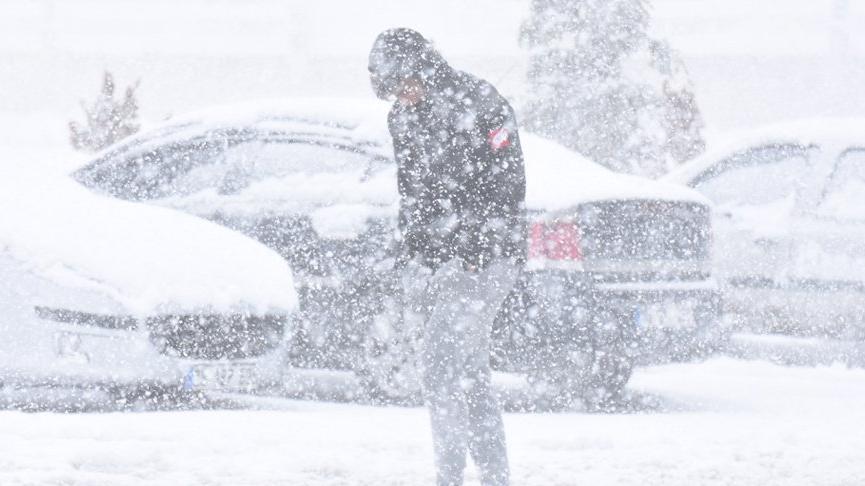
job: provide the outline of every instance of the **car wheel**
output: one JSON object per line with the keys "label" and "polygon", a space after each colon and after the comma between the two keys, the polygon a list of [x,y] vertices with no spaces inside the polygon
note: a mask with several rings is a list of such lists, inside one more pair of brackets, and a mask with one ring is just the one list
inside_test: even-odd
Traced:
{"label": "car wheel", "polygon": [[591,339],[578,342],[556,351],[542,371],[530,373],[529,379],[545,404],[554,408],[571,408],[577,403],[582,403],[587,409],[600,411],[615,410],[624,398],[625,387],[631,376],[635,360],[632,350],[629,328],[630,322],[620,310],[603,308],[591,311]]}
{"label": "car wheel", "polygon": [[615,408],[616,404],[622,401],[626,385],[631,377],[635,360],[633,344],[635,340],[629,312],[609,306],[594,309],[591,316],[593,335],[593,357],[592,366],[582,393],[584,402],[588,408],[602,410]]}
{"label": "car wheel", "polygon": [[551,409],[555,410],[568,409],[581,402],[589,381],[594,359],[593,349],[568,346],[567,349],[558,349],[553,351],[551,356],[543,356],[544,362],[538,362],[542,367],[529,372],[527,378],[531,387],[535,407],[542,409]]}
{"label": "car wheel", "polygon": [[582,396],[585,406],[591,410],[612,411],[618,408],[625,398],[625,388],[632,374],[634,361],[627,353],[619,349],[596,350],[594,363],[587,384],[583,389]]}
{"label": "car wheel", "polygon": [[360,361],[355,369],[361,388],[367,398],[376,403],[395,404],[420,404],[421,390],[420,369],[418,357],[420,346],[420,327],[414,318],[404,315],[400,302],[394,298],[385,298],[382,304],[382,311],[373,318],[369,329],[365,334],[362,342]]}

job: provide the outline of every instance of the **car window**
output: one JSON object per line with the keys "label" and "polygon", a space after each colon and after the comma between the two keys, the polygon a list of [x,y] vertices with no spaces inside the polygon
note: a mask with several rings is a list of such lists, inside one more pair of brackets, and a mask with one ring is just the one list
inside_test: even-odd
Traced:
{"label": "car window", "polygon": [[823,199],[820,204],[819,209],[820,213],[837,217],[849,219],[865,220],[865,204],[862,204],[862,199],[865,192],[865,148],[854,148],[846,151],[840,155],[826,187]]}
{"label": "car window", "polygon": [[153,197],[159,197],[171,194],[178,185],[183,186],[182,180],[190,173],[201,170],[210,170],[224,160],[224,153],[227,148],[227,141],[223,139],[206,139],[204,140],[165,145],[149,153],[142,155],[145,159],[150,157],[151,161],[137,172],[141,182],[148,185]]}
{"label": "car window", "polygon": [[227,144],[225,138],[199,137],[194,139],[168,143],[159,146],[112,154],[83,168],[76,173],[76,178],[89,187],[99,188],[119,197],[136,200],[158,198],[170,193],[176,179],[196,167],[213,163],[219,160]]}
{"label": "car window", "polygon": [[716,203],[723,205],[750,206],[765,205],[782,200],[794,198],[800,187],[807,181],[810,164],[809,159],[809,148],[796,145],[770,145],[750,149],[738,153],[720,162],[696,178],[692,184],[695,188],[706,195]]}
{"label": "car window", "polygon": [[341,172],[366,171],[370,163],[369,156],[362,153],[345,150],[322,144],[302,142],[276,141],[253,141],[230,148],[226,153],[226,163],[246,166],[256,179],[283,176],[294,173],[303,173],[312,174],[326,172]]}
{"label": "car window", "polygon": [[196,167],[181,176],[173,183],[175,193],[189,194],[209,187],[216,187],[220,193],[235,193],[253,182],[274,178],[280,178],[295,174],[308,174],[337,173],[362,179],[376,163],[373,156],[346,148],[339,148],[315,142],[297,141],[250,140],[227,147],[217,162]]}

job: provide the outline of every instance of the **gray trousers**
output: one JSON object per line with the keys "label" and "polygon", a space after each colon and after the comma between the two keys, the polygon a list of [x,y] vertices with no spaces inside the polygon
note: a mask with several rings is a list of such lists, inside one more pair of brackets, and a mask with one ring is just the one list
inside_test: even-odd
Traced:
{"label": "gray trousers", "polygon": [[491,387],[490,353],[491,327],[501,304],[512,288],[519,274],[519,267],[503,259],[478,272],[465,271],[459,262],[449,262],[433,274],[414,279],[413,287],[426,290],[411,298],[425,318],[421,358],[424,396],[430,411],[437,475],[437,485],[442,486],[462,486],[467,451],[479,469],[482,484],[486,486],[501,486],[509,484],[509,471],[502,417]]}

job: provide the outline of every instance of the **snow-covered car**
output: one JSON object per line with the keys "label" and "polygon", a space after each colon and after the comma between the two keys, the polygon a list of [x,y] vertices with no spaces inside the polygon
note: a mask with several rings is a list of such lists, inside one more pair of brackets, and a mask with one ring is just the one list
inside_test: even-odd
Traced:
{"label": "snow-covered car", "polygon": [[[73,174],[86,187],[121,198],[144,201],[189,212],[245,232],[274,248],[290,262],[297,280],[303,324],[295,337],[295,366],[355,369],[371,390],[397,396],[411,378],[402,376],[412,353],[397,353],[394,343],[408,334],[388,310],[398,305],[391,291],[394,240],[398,202],[395,165],[386,129],[386,106],[355,101],[301,100],[227,107],[168,122],[108,149]],[[527,169],[527,207],[531,220],[528,270],[500,311],[495,330],[494,367],[500,370],[528,372],[530,377],[557,382],[562,390],[618,392],[627,381],[635,360],[689,356],[717,338],[717,292],[709,271],[710,215],[707,200],[691,189],[611,172],[552,142],[527,134],[522,137]]]}
{"label": "snow-covered car", "polygon": [[69,178],[13,170],[0,172],[0,388],[11,390],[73,389],[99,390],[118,400],[162,399],[214,391],[241,391],[266,386],[280,379],[289,331],[287,327],[297,301],[290,268],[277,253],[249,237],[181,212],[95,195]]}
{"label": "snow-covered car", "polygon": [[865,119],[813,119],[768,126],[735,136],[667,176],[668,181],[686,184],[707,196],[715,204],[715,273],[722,288],[726,310],[746,329],[802,335],[865,339],[865,202]]}

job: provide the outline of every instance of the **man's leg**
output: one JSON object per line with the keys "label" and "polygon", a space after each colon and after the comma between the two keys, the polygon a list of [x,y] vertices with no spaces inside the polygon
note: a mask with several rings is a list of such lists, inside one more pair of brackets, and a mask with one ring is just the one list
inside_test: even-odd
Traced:
{"label": "man's leg", "polygon": [[475,381],[467,396],[469,429],[469,451],[480,472],[481,482],[484,486],[503,486],[508,484],[509,478],[509,470],[503,422],[499,407],[491,388],[489,369],[476,376]]}
{"label": "man's leg", "polygon": [[492,326],[501,304],[513,287],[519,272],[518,267],[507,262],[497,262],[480,274],[478,280],[477,294],[483,306],[475,306],[476,312],[475,322],[477,335],[475,342],[477,346],[468,360],[467,374],[472,378],[467,397],[469,428],[469,450],[473,459],[480,471],[481,481],[484,486],[506,486],[509,482],[509,470],[504,429],[501,413],[491,385],[491,371],[489,365]]}
{"label": "man's leg", "polygon": [[429,288],[434,297],[434,303],[425,327],[422,358],[423,362],[424,396],[430,411],[438,486],[457,486],[462,485],[468,447],[468,412],[463,381],[464,364],[469,350],[465,341],[466,325],[462,322],[467,310],[464,294],[470,291],[471,279],[457,266],[449,264],[442,267],[432,279]]}
{"label": "man's leg", "polygon": [[519,269],[514,265],[498,262],[480,273],[466,272],[453,265],[445,265],[434,278],[430,288],[435,297],[435,305],[426,326],[423,361],[425,395],[430,408],[439,481],[440,485],[461,485],[468,449],[479,468],[483,484],[493,486],[508,485],[508,466],[503,425],[499,408],[491,388],[489,363],[491,327],[501,303],[514,285]]}

